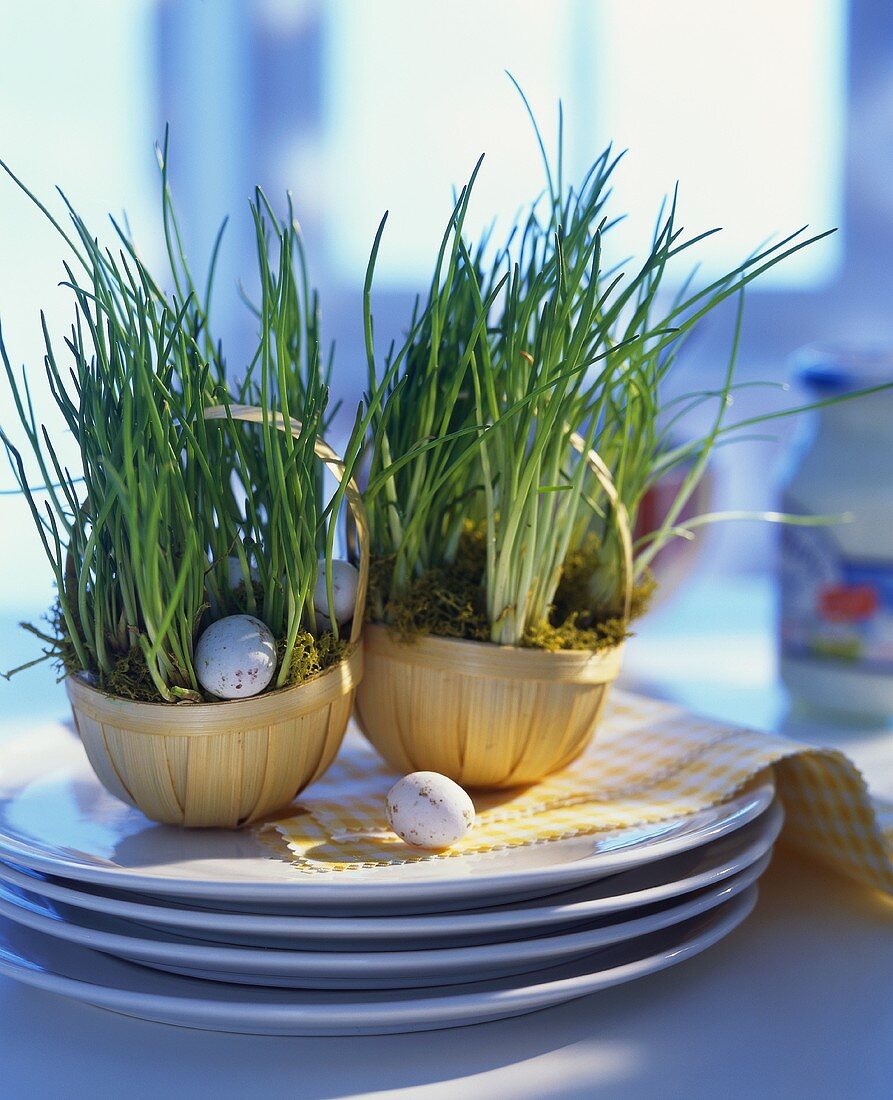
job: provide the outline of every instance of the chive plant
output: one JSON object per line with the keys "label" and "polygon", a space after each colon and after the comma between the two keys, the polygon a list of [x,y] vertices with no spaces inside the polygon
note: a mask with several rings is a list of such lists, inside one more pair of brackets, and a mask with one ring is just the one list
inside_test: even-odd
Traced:
{"label": "chive plant", "polygon": [[[611,178],[620,157],[605,149],[576,188],[564,184],[561,144],[554,170],[533,121],[546,172],[546,191],[517,223],[504,244],[494,248],[486,237],[474,245],[465,232],[468,206],[480,161],[456,204],[440,248],[426,302],[417,306],[406,342],[384,360],[392,379],[372,427],[370,480],[366,495],[374,556],[388,565],[372,611],[383,622],[394,622],[418,585],[434,576],[449,590],[470,524],[484,540],[478,587],[484,625],[465,635],[503,644],[541,644],[555,622],[556,604],[568,561],[593,546],[582,605],[570,608],[570,624],[626,620],[630,586],[644,581],[650,562],[665,544],[713,516],[678,522],[719,438],[736,426],[726,423],[734,381],[744,288],[768,269],[826,234],[806,238],[804,229],[754,254],[724,276],[697,290],[687,281],[668,307],[661,287],[671,261],[711,234],[686,235],[677,223],[676,195],[662,210],[648,253],[628,270],[612,269],[604,259],[604,243],[616,221],[607,215]],[[706,315],[726,299],[739,298],[731,351],[720,387],[677,403],[663,396],[686,339]],[[632,576],[623,551],[644,494],[667,470],[684,463],[688,471],[661,527],[634,545]],[[710,430],[697,439],[673,448],[669,435],[681,412],[710,401],[715,405]],[[366,325],[370,393],[379,375],[367,292]],[[580,645],[571,630],[560,644]],[[463,633],[445,623],[443,633]]]}
{"label": "chive plant", "polygon": [[[258,300],[252,301],[243,293],[246,303],[257,321],[259,336],[257,352],[237,387],[240,401],[267,409],[275,406],[286,417],[315,419],[314,434],[325,433],[339,407],[327,405],[334,351],[331,347],[324,365],[321,358],[320,312],[317,292],[311,288],[305,251],[300,229],[294,215],[291,195],[287,195],[287,217],[281,220],[259,187],[250,206],[255,232],[259,281]],[[321,462],[311,460],[307,472],[316,497],[315,506],[319,516],[324,510],[323,468]],[[256,466],[265,464],[266,433],[253,432],[249,438],[254,443],[249,452]],[[316,545],[321,555],[325,550],[325,532],[320,526]],[[265,501],[264,516],[272,513],[271,501]],[[315,577],[315,557],[311,567]]]}
{"label": "chive plant", "polygon": [[380,403],[371,420],[370,468],[365,496],[370,525],[371,546],[379,557],[393,559],[391,596],[399,592],[418,574],[456,556],[466,517],[476,503],[468,482],[475,455],[477,434],[470,364],[483,337],[487,316],[476,298],[483,293],[491,304],[501,288],[502,280],[485,289],[479,280],[472,295],[472,282],[464,275],[468,258],[461,246],[461,233],[479,163],[467,187],[463,189],[441,243],[427,304],[412,317],[409,338],[396,354],[392,347],[380,379],[374,348],[371,291],[376,249],[367,272],[364,305],[369,395],[379,393]]}
{"label": "chive plant", "polygon": [[[320,367],[317,308],[293,215],[281,223],[259,190],[251,207],[257,236],[260,295],[255,311],[259,341],[254,359],[232,393],[226,382],[223,348],[214,340],[209,318],[214,270],[223,230],[216,241],[205,288],[200,294],[186,261],[168,187],[166,145],[161,153],[163,221],[174,291],[166,293],[141,260],[129,235],[117,223],[118,250],[103,249],[63,194],[72,229],[68,229],[6,168],[9,174],[50,220],[71,251],[65,282],[74,298],[75,320],[63,343],[53,338],[42,318],[46,373],[52,397],[78,449],[80,471],[62,466],[52,436],[37,418],[26,371],[17,378],[0,331],[0,352],[27,447],[20,449],[6,430],[0,431],[17,482],[27,501],[57,585],[58,611],[53,632],[39,634],[68,670],[90,672],[107,691],[167,701],[200,700],[192,649],[202,625],[225,614],[246,610],[262,618],[280,641],[279,687],[302,673],[300,658],[319,633],[312,598],[320,549],[331,560],[337,508],[322,501],[322,465],[314,450],[327,413],[327,371]],[[262,405],[262,424],[237,423],[232,405],[245,401]],[[332,637],[324,649],[332,660],[340,654],[337,621],[329,615]],[[30,483],[25,448],[39,471],[37,488]],[[280,432],[275,425],[283,418],[300,422],[295,432]],[[223,406],[220,419],[205,419],[207,407]]]}
{"label": "chive plant", "polygon": [[79,219],[75,220],[90,278],[79,281],[72,267],[66,267],[76,306],[76,317],[66,341],[67,365],[44,323],[46,373],[54,401],[77,445],[81,466],[79,480],[61,465],[50,433],[37,422],[25,372],[19,389],[5,345],[0,342],[4,365],[27,440],[41,472],[46,496],[41,502],[29,484],[23,457],[5,431],[2,437],[21,488],[26,497],[56,581],[60,628],[79,668],[96,673],[103,682],[113,678],[117,664],[138,645],[153,686],[166,701],[196,693],[197,685],[191,659],[193,635],[204,606],[206,558],[200,507],[214,483],[203,463],[214,462],[213,451],[204,452],[187,426],[204,404],[204,377],[193,372],[180,309],[159,303],[136,267],[101,254]]}
{"label": "chive plant", "polygon": [[[269,561],[252,560],[253,548],[278,545],[284,532],[269,527],[283,524],[282,488],[290,489],[289,507],[301,515],[300,489],[293,480],[299,467],[314,491],[318,550],[324,556],[326,546],[323,491],[323,466],[312,453],[312,441],[327,429],[339,407],[327,405],[334,350],[331,346],[324,366],[321,359],[320,309],[317,291],[312,287],[304,244],[290,193],[286,195],[287,218],[280,218],[259,186],[249,207],[255,232],[258,299],[253,301],[245,287],[240,287],[243,300],[255,320],[258,332],[257,351],[241,375],[228,378],[222,346],[214,339],[210,313],[215,270],[228,219],[223,220],[214,242],[204,287],[200,292],[185,253],[169,181],[169,135],[166,130],[164,144],[156,148],[161,177],[163,225],[170,270],[177,293],[189,303],[189,325],[194,339],[213,368],[213,377],[241,402],[298,419],[307,430],[300,436],[303,458],[269,468],[278,446],[293,450],[292,442],[279,440],[268,422],[261,428],[242,426],[240,448],[230,450],[229,463],[234,468],[247,467],[243,480],[253,492],[244,496],[243,511],[249,514],[251,530],[230,557],[254,613],[266,615],[265,622],[284,623],[287,660],[292,656],[298,615],[283,620],[282,570],[272,574]],[[301,589],[315,585],[317,559],[303,545],[300,551]],[[227,562],[216,556],[218,606],[233,610],[233,598],[226,599],[226,573],[233,574]],[[265,593],[262,608],[256,607],[250,591],[258,580]],[[310,627],[316,630],[314,608],[304,593],[303,601]],[[136,251],[127,234],[118,232],[131,254]],[[236,478],[236,492],[244,487]]]}

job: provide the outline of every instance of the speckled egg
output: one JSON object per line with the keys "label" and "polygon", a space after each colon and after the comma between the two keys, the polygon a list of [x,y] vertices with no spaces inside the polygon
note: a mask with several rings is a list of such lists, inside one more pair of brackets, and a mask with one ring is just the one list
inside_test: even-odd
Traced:
{"label": "speckled egg", "polygon": [[222,699],[241,699],[259,694],[270,684],[277,666],[276,644],[272,633],[264,623],[250,615],[234,615],[220,619],[209,626],[200,637],[195,650],[194,661],[199,683],[209,693]]}
{"label": "speckled egg", "polygon": [[[333,606],[336,620],[340,625],[350,620],[353,616],[359,579],[359,573],[351,563],[343,560],[332,560],[332,571]],[[325,559],[319,559],[317,577],[313,595],[313,603],[317,616],[324,616],[324,625],[328,620],[328,602],[326,588]]]}
{"label": "speckled egg", "polygon": [[[244,577],[240,561],[237,556],[231,556],[227,558],[227,576],[229,586],[234,589],[244,582]],[[252,565],[249,568],[250,577],[252,581],[259,581],[259,573],[256,567]]]}
{"label": "speckled egg", "polygon": [[386,803],[387,819],[394,832],[408,843],[421,848],[436,850],[447,848],[463,837],[474,824],[475,810],[471,799],[461,787],[446,776],[430,771],[420,771],[408,775],[398,781],[388,793]]}

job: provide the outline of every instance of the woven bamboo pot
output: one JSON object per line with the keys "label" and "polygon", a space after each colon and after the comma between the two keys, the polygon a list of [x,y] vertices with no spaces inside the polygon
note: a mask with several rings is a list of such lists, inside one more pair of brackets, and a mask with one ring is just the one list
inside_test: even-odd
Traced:
{"label": "woven bamboo pot", "polygon": [[364,632],[366,675],[357,693],[356,715],[363,732],[383,756],[399,771],[430,770],[439,772],[468,787],[501,788],[534,782],[574,761],[590,741],[605,702],[608,685],[620,672],[621,646],[603,653],[567,651],[557,653],[430,636],[407,645],[392,638],[385,627],[367,625]]}
{"label": "woven bamboo pot", "polygon": [[[620,672],[622,645],[603,652],[577,651],[556,652],[431,636],[407,644],[394,639],[383,625],[367,625],[364,634],[367,673],[357,692],[356,715],[363,732],[380,753],[399,771],[435,770],[468,787],[502,788],[534,782],[568,765],[584,750],[594,734],[610,684]],[[596,452],[588,451],[585,456],[613,505],[624,569],[624,618],[629,616],[632,582],[632,543],[628,519],[607,468]],[[574,435],[571,443],[583,452],[582,441]]]}
{"label": "woven bamboo pot", "polygon": [[287,805],[299,791],[328,769],[339,748],[350,715],[356,687],[363,675],[363,648],[357,644],[346,659],[310,681],[249,699],[207,704],[174,704],[134,702],[104,694],[72,675],[66,683],[77,729],[92,767],[105,787],[115,796],[137,807],[152,820],[174,825],[234,828],[253,822]]}
{"label": "woven bamboo pot", "polygon": [[[345,494],[359,537],[359,581],[348,652],[342,661],[305,682],[247,699],[195,704],[139,703],[102,693],[77,676],[68,676],[66,684],[76,726],[94,771],[109,792],[161,823],[191,827],[239,828],[281,809],[328,768],[339,749],[365,667],[361,637],[369,563],[365,512],[356,486],[350,481]],[[343,475],[343,465],[335,452],[320,439],[315,450],[337,478]],[[233,419],[262,423],[264,411],[248,406],[230,406]],[[281,430],[300,430],[300,423],[275,416],[270,419]],[[218,406],[205,411],[207,419],[225,419],[227,411]]]}

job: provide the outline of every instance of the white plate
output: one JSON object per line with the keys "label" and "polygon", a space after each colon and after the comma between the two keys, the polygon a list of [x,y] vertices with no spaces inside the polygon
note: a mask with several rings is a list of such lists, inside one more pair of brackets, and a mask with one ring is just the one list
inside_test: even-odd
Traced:
{"label": "white plate", "polygon": [[731,899],[756,881],[769,862],[770,853],[728,881],[695,894],[684,900],[650,907],[627,920],[604,919],[585,930],[512,942],[448,949],[428,949],[367,952],[309,952],[215,945],[151,930],[119,918],[89,913],[44,899],[9,885],[0,885],[0,915],[38,931],[134,962],[209,980],[290,988],[355,990],[430,987],[485,980],[533,971],[582,957],[604,947],[643,936],[697,916]]}
{"label": "white plate", "polygon": [[592,836],[508,849],[484,855],[309,876],[273,857],[249,831],[186,830],[151,824],[141,813],[109,795],[94,776],[79,743],[66,728],[58,724],[0,746],[0,858],[59,877],[163,897],[180,897],[226,909],[328,913],[447,911],[542,895],[698,847],[741,828],[765,810],[775,795],[771,775],[725,803],[679,819]]}
{"label": "white plate", "polygon": [[[727,903],[754,884],[767,867],[772,855],[768,854],[725,884],[676,904],[633,919],[576,932],[514,942],[446,950],[418,950],[348,955],[342,953],[325,955],[326,960],[357,960],[356,969],[352,976],[334,978],[283,973],[268,974],[271,952],[259,952],[255,957],[264,965],[262,970],[241,972],[185,966],[151,964],[157,969],[205,980],[291,989],[370,990],[431,989],[530,974],[582,958],[614,945],[639,940],[646,936],[689,920]],[[303,954],[300,965],[281,966],[280,971],[306,969],[306,960],[317,961],[324,953]],[[379,966],[376,974],[365,960],[386,963],[394,968],[389,974]]]}
{"label": "white plate", "polygon": [[205,909],[187,909],[173,902],[169,906],[146,904],[118,891],[108,895],[87,884],[75,887],[0,863],[0,880],[65,905],[115,916],[156,928],[204,940],[244,946],[336,951],[364,951],[464,946],[519,938],[534,931],[540,934],[576,926],[611,914],[663,902],[720,883],[760,859],[776,841],[784,816],[778,799],[767,812],[737,832],[705,846],[545,898],[481,910],[399,917],[329,917],[223,913]]}
{"label": "white plate", "polygon": [[683,924],[633,942],[609,948],[570,964],[523,977],[478,983],[442,991],[420,990],[357,993],[281,990],[207,982],[155,972],[0,920],[0,972],[23,983],[141,1019],[207,1030],[272,1035],[343,1035],[403,1033],[454,1027],[517,1016],[555,1005],[665,969],[706,949],[733,930],[752,911],[758,892],[754,885],[727,904]]}

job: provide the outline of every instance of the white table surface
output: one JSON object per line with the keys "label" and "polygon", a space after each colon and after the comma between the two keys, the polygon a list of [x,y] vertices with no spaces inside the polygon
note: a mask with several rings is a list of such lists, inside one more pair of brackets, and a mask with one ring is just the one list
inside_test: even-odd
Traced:
{"label": "white table surface", "polygon": [[[0,980],[0,1097],[182,1098],[402,1096],[488,1098],[562,1097],[661,1098],[889,1098],[893,1093],[893,903],[781,848],[763,880],[757,909],[741,928],[703,955],[669,971],[528,1017],[448,1031],[405,1036],[341,1039],[262,1038],[204,1033],[135,1021]],[[765,585],[749,583],[728,591],[702,585],[653,615],[629,649],[625,684],[673,697],[718,717],[789,731],[797,737],[837,744],[855,758],[878,793],[893,797],[893,732],[868,728],[825,726],[791,711],[774,680],[769,593]],[[62,701],[45,676],[0,689],[5,731],[21,730],[27,715],[59,708]]]}

